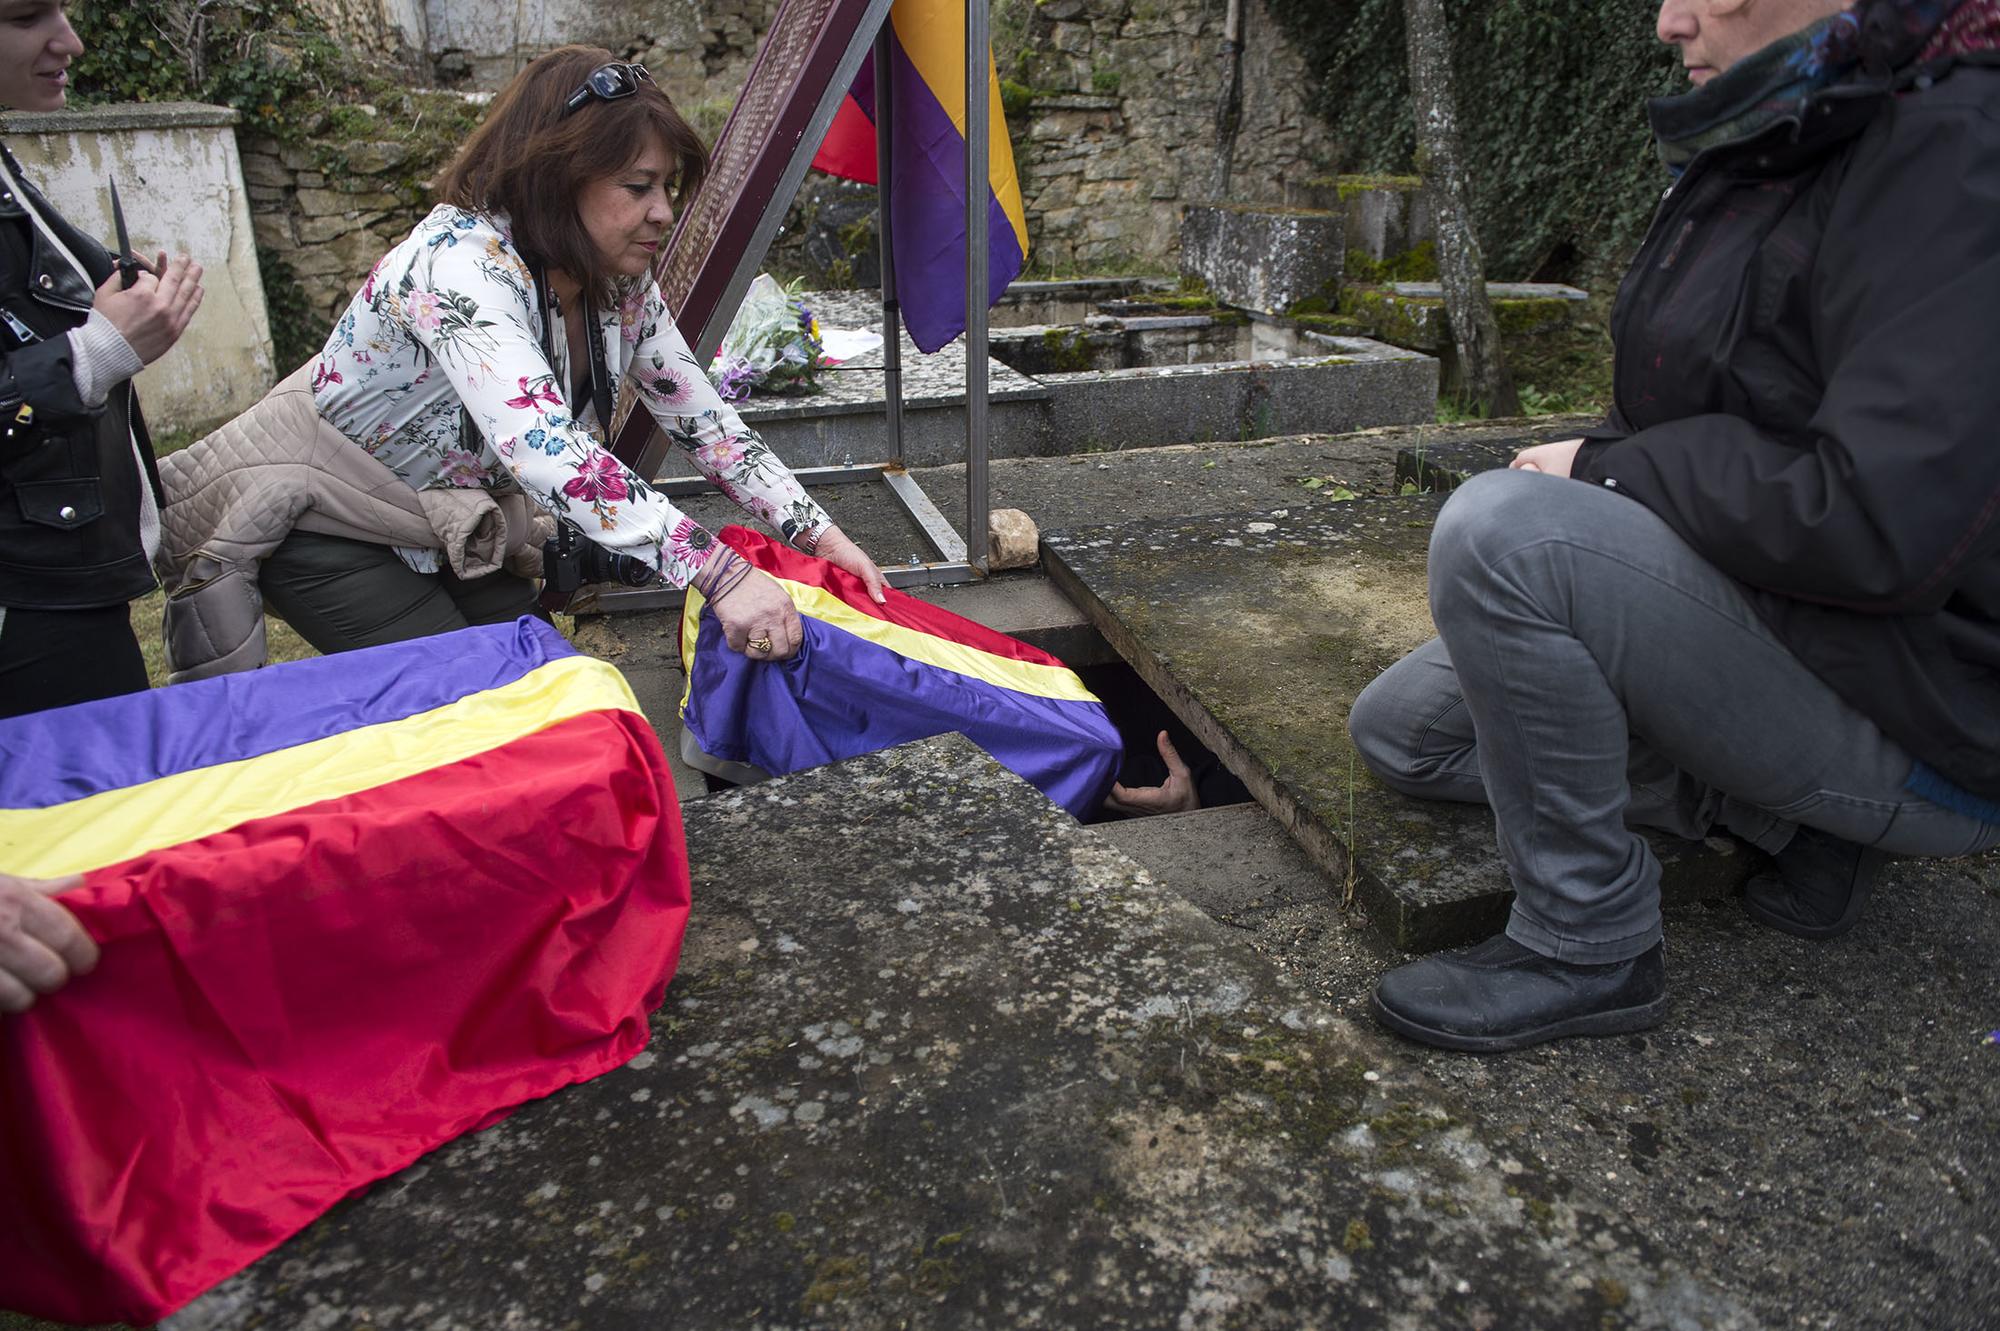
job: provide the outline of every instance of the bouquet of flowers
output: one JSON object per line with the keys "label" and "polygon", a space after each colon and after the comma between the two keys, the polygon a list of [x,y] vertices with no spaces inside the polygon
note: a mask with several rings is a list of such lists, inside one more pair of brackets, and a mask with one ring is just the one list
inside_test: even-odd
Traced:
{"label": "bouquet of flowers", "polygon": [[760,274],[752,283],[710,367],[709,376],[723,400],[734,403],[756,391],[766,393],[808,393],[817,387],[815,375],[826,363],[818,321],[800,298],[802,279],[782,286],[768,274]]}

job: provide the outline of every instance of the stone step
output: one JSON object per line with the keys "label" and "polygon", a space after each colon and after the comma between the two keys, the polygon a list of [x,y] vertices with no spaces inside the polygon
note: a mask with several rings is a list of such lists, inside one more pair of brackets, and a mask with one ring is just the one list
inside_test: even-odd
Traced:
{"label": "stone step", "polygon": [[[1433,635],[1424,582],[1427,542],[1440,498],[1417,496],[1297,506],[1272,512],[1148,520],[1043,533],[1043,566],[1112,645],[1335,882],[1405,950],[1425,951],[1483,938],[1502,926],[1512,893],[1495,849],[1491,815],[1481,807],[1414,801],[1382,786],[1357,759],[1345,723],[1353,699],[1381,670]],[[1719,895],[1734,889],[1751,870],[1750,858],[1722,839],[1699,846],[1654,836],[1670,902]]]}
{"label": "stone step", "polygon": [[1339,1020],[1263,958],[963,740],[937,739],[692,803],[685,814],[697,902],[681,964],[646,1051],[624,1068],[535,1103],[355,1198],[164,1324],[171,1331],[303,1326],[627,1328],[677,1326],[1216,1328],[1280,1318],[1288,1325],[1751,1325],[1746,1313],[1622,1223],[1587,1209],[1520,1144],[1490,1137],[1382,1036]]}

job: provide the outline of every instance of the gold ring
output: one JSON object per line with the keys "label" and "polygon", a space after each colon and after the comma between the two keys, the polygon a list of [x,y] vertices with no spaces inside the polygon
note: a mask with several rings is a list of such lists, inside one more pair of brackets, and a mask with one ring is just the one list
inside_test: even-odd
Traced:
{"label": "gold ring", "polygon": [[749,640],[746,645],[748,650],[761,653],[770,653],[773,649],[773,641],[768,637],[757,637]]}

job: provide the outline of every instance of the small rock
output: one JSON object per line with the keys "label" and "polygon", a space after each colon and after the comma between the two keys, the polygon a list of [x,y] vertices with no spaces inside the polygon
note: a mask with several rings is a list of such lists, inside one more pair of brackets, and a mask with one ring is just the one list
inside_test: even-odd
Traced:
{"label": "small rock", "polygon": [[1034,566],[1038,558],[1039,533],[1035,522],[1019,509],[997,509],[990,513],[988,523],[989,553],[989,568],[999,570]]}

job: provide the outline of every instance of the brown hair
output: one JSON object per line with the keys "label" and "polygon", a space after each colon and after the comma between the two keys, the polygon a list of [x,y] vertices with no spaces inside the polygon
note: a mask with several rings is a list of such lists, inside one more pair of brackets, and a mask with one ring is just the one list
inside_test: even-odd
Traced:
{"label": "brown hair", "polygon": [[677,214],[697,189],[708,168],[708,150],[698,134],[653,82],[638,79],[636,94],[607,101],[594,95],[573,114],[564,115],[566,101],[598,67],[616,60],[607,49],[569,44],[534,59],[498,93],[486,116],[437,183],[436,198],[470,211],[505,212],[511,220],[514,242],[526,258],[571,274],[602,305],[614,299],[612,274],[605,269],[579,217],[577,205],[586,184],[615,175],[637,158],[648,134],[658,135],[677,173],[669,187]]}

